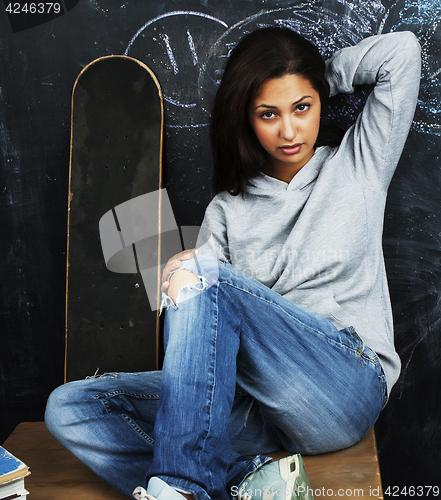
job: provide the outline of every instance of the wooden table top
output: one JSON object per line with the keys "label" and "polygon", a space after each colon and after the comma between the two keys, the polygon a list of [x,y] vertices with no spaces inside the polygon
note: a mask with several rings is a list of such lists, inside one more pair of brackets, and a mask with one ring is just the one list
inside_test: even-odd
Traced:
{"label": "wooden table top", "polygon": [[[30,467],[31,473],[25,480],[25,486],[30,491],[29,500],[112,500],[120,500],[127,498],[104,482],[54,439],[47,430],[43,422],[25,422],[19,424],[3,446]],[[316,500],[323,498],[330,499],[384,499],[382,489],[374,431],[372,429],[365,438],[353,447],[337,452],[314,456],[303,456],[307,472]],[[283,452],[278,452],[270,455],[276,459],[288,455]]]}

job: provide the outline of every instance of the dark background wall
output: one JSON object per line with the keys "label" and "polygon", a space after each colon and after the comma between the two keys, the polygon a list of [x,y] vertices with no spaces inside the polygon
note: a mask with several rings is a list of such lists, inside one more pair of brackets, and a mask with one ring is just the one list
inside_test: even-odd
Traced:
{"label": "dark background wall", "polygon": [[[110,54],[126,54],[144,61],[156,73],[165,94],[166,119],[164,164],[166,185],[179,225],[199,225],[211,194],[211,166],[207,128],[209,107],[226,54],[243,33],[264,25],[284,25],[292,27],[319,45],[325,55],[372,34],[408,29],[417,35],[424,51],[420,98],[414,123],[390,190],[385,220],[384,247],[396,327],[396,344],[403,362],[402,374],[376,427],[384,487],[439,485],[441,481],[441,392],[438,385],[441,373],[441,210],[440,136],[441,132],[441,6],[438,0],[359,1],[335,0],[296,2],[292,0],[160,0],[63,0],[59,16],[6,13],[7,1],[0,8],[0,443],[20,421],[41,420],[48,392],[63,382],[66,235],[71,93],[75,79],[83,67],[96,58]],[[342,100],[335,101],[329,117],[350,124],[369,90],[362,89]]]}

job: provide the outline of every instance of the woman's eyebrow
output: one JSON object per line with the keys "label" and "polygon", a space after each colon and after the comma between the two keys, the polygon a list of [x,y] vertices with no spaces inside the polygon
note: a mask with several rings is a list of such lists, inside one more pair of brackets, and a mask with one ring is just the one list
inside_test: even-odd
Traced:
{"label": "woman's eyebrow", "polygon": [[262,103],[262,104],[257,105],[255,109],[259,109],[257,108],[262,107],[273,109],[276,109],[277,107],[278,106],[273,106]]}
{"label": "woman's eyebrow", "polygon": [[[260,108],[258,107],[263,107],[271,109],[275,109],[278,107],[276,106],[268,105],[263,103],[256,106],[255,110],[256,109]],[[312,98],[312,96],[306,95],[296,101],[292,103],[293,106],[298,104],[304,100],[308,98]]]}
{"label": "woman's eyebrow", "polygon": [[295,105],[299,103],[308,98],[312,98],[312,96],[306,95],[304,96],[298,100],[293,103],[293,105]]}

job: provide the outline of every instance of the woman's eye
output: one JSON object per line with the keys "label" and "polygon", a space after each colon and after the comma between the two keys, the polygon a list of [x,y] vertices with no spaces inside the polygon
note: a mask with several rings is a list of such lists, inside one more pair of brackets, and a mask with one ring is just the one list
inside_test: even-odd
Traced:
{"label": "woman's eye", "polygon": [[272,111],[267,111],[261,114],[262,119],[263,118],[267,118],[265,119],[271,118],[275,115],[274,114]]}
{"label": "woman's eye", "polygon": [[301,112],[306,111],[309,107],[311,105],[307,104],[300,104],[297,106],[297,110]]}

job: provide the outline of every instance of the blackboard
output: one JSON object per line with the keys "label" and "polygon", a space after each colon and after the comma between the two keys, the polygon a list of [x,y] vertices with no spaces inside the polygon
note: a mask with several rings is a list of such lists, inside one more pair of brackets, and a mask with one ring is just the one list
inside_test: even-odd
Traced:
{"label": "blackboard", "polygon": [[[441,149],[441,5],[438,0],[324,0],[320,1],[256,0],[232,0],[225,2],[210,0],[155,1],[135,0],[62,0],[59,14],[36,18],[36,14],[7,12],[8,1],[0,13],[0,309],[1,326],[0,371],[0,439],[5,439],[19,421],[42,419],[47,394],[63,379],[66,223],[71,91],[78,73],[92,60],[110,54],[127,54],[151,66],[164,91],[166,112],[165,155],[165,183],[179,225],[198,226],[211,196],[211,157],[208,145],[208,118],[211,104],[226,56],[243,33],[265,25],[288,25],[316,43],[325,55],[370,35],[400,30],[413,30],[422,45],[423,67],[420,96],[413,126],[389,191],[384,230],[384,250],[395,320],[396,344],[403,362],[402,374],[376,427],[384,487],[436,485],[440,483],[439,461],[441,446],[441,394],[437,386],[441,373],[440,311],[441,271],[440,159]],[[359,89],[355,94],[335,103],[328,117],[346,124],[352,122],[370,89]]]}

